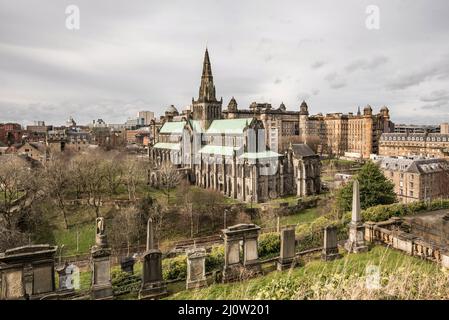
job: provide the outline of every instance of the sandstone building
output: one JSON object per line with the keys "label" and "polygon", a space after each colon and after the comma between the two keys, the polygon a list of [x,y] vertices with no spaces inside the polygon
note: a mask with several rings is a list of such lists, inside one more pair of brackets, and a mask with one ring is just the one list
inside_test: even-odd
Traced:
{"label": "sandstone building", "polygon": [[400,202],[407,203],[424,200],[432,200],[440,198],[445,198],[449,197],[449,162],[443,159],[429,159],[417,157],[411,158],[402,158],[386,157],[379,159],[380,167],[386,177],[390,179],[395,184],[395,192]]}
{"label": "sandstone building", "polygon": [[440,158],[444,158],[449,159],[449,134],[445,133],[384,133],[381,137],[379,145],[379,155],[384,156],[418,156]]}
{"label": "sandstone building", "polygon": [[253,102],[248,109],[239,109],[236,101],[233,97],[223,112],[223,116],[228,119],[243,118],[254,116],[261,121],[266,129],[266,138],[270,148],[282,151],[287,149],[289,142],[297,142],[306,143],[313,146],[316,152],[322,155],[339,156],[347,156],[353,158],[361,158],[368,159],[371,154],[377,154],[379,149],[379,141],[382,134],[394,131],[394,126],[390,119],[389,109],[385,107],[381,108],[379,113],[375,114],[370,106],[365,107],[362,114],[359,109],[356,115],[352,113],[347,114],[337,113],[310,115],[307,103],[303,101],[298,111],[287,111],[283,103],[275,110],[270,104]]}

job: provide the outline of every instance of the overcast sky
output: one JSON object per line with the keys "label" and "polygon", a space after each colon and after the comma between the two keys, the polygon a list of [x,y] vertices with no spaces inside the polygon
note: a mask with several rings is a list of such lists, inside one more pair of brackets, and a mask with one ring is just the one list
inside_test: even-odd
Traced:
{"label": "overcast sky", "polygon": [[[311,114],[333,112],[355,112],[358,106],[372,105],[376,112],[383,104],[389,106],[393,122],[438,123],[449,120],[449,2],[412,0],[282,1],[183,0],[179,1],[117,0],[71,0],[0,0],[0,122],[11,121],[27,124],[39,119],[54,124],[62,124],[71,115],[82,125],[100,117],[108,123],[121,123],[140,110],[152,110],[159,114],[171,103],[181,110],[198,94],[204,49],[208,45],[218,98],[222,96],[226,107],[231,97],[235,97],[240,108],[247,108],[252,101],[269,102],[276,107],[283,101],[289,110],[298,110],[302,99],[307,100]],[[80,10],[80,30],[66,29],[66,5],[76,4]],[[377,5],[380,10],[380,30],[370,30],[365,25],[367,5]]]}

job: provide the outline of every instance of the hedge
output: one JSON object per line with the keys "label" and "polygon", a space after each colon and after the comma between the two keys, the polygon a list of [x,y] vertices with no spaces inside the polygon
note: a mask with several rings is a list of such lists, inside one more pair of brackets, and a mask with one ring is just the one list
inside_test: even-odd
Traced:
{"label": "hedge", "polygon": [[258,253],[260,258],[267,258],[278,255],[280,252],[280,236],[278,233],[272,232],[274,233],[265,233],[260,235],[258,241]]}

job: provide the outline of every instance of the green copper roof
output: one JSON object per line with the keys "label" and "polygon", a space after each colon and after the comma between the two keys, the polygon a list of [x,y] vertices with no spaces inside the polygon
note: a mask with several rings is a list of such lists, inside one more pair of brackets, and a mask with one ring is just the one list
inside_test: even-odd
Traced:
{"label": "green copper roof", "polygon": [[282,155],[273,151],[264,151],[262,152],[246,152],[239,156],[239,158],[252,159],[274,158],[276,158]]}
{"label": "green copper roof", "polygon": [[230,119],[214,120],[211,124],[207,131],[208,134],[239,134],[243,133],[244,129],[252,122],[253,118],[241,118],[239,119]]}
{"label": "green copper roof", "polygon": [[211,145],[207,145],[205,146],[199,150],[199,153],[206,154],[214,154],[228,156],[232,156],[234,150],[238,150],[240,148],[236,148],[229,146],[223,146]]}
{"label": "green copper roof", "polygon": [[159,142],[161,143],[156,143],[153,147],[153,148],[160,149],[180,150],[180,143],[165,143]]}
{"label": "green copper roof", "polygon": [[185,121],[179,121],[175,122],[165,122],[160,131],[160,133],[177,133],[181,134],[183,131],[184,127],[186,123]]}

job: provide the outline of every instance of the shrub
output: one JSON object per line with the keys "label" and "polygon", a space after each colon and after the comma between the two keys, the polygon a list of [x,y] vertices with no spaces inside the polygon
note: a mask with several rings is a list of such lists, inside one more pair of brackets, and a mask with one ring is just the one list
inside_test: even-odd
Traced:
{"label": "shrub", "polygon": [[216,246],[212,247],[211,251],[207,256],[205,262],[205,264],[206,272],[210,272],[221,268],[224,264],[224,246]]}
{"label": "shrub", "polygon": [[260,236],[259,239],[258,249],[259,253],[259,257],[264,258],[275,255],[279,254],[280,250],[280,237],[278,233],[265,233]]}
{"label": "shrub", "polygon": [[187,259],[185,255],[181,255],[173,258],[164,259],[162,262],[163,278],[166,280],[173,280],[177,279],[186,278],[187,274]]}
{"label": "shrub", "polygon": [[114,294],[118,295],[131,292],[136,292],[139,290],[141,282],[141,276],[132,274],[119,270],[115,270],[111,272],[111,281],[114,293]]}

